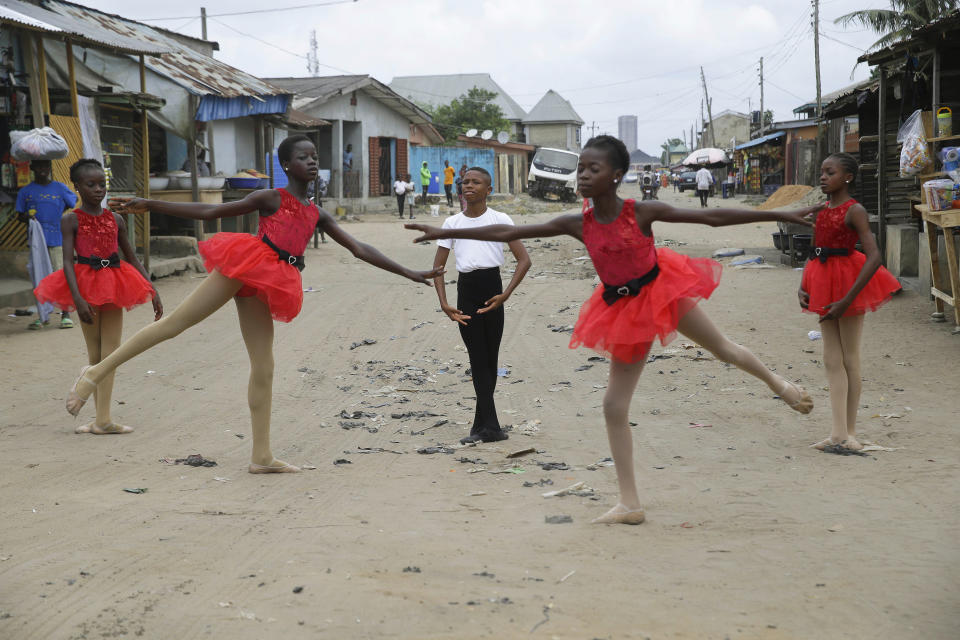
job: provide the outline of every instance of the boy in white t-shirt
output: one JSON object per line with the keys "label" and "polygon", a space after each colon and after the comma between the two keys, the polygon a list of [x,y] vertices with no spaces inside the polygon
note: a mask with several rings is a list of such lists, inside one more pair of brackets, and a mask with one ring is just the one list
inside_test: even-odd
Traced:
{"label": "boy in white t-shirt", "polygon": [[[434,268],[445,266],[453,248],[458,274],[456,307],[451,307],[447,301],[443,275],[434,279],[441,308],[458,326],[468,352],[476,398],[475,416],[469,436],[462,439],[461,443],[498,441],[508,439],[498,420],[493,395],[497,380],[498,354],[504,326],[504,311],[502,306],[519,284],[532,264],[521,240],[507,244],[518,262],[508,287],[503,289],[499,268],[504,264],[503,243],[462,239],[439,239]],[[486,198],[492,191],[490,174],[482,167],[468,168],[463,177],[462,186],[467,209],[444,220],[443,228],[463,228],[513,223],[509,216],[486,206]]]}
{"label": "boy in white t-shirt", "polygon": [[[407,182],[403,180],[401,174],[397,174],[396,180],[393,184],[393,188],[396,196],[399,213],[401,220],[404,216],[404,205],[406,200]],[[412,216],[412,209],[411,211],[411,218]]]}

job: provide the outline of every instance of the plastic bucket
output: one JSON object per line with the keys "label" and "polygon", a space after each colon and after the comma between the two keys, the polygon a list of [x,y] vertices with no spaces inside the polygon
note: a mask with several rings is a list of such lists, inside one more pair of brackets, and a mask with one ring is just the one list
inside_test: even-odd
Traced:
{"label": "plastic bucket", "polygon": [[950,108],[946,107],[940,107],[937,112],[938,136],[941,137],[954,135],[952,133],[952,112]]}

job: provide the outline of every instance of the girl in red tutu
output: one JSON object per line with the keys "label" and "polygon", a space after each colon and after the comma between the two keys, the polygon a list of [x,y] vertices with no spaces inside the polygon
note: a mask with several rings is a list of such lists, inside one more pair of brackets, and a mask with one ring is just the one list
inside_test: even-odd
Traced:
{"label": "girl in red tutu", "polygon": [[[63,215],[61,221],[63,260],[63,269],[54,272],[41,281],[34,292],[39,302],[50,302],[63,311],[76,311],[79,317],[90,364],[96,364],[115,350],[120,343],[124,308],[128,310],[152,299],[156,321],[162,316],[162,303],[144,268],[137,258],[128,238],[124,218],[100,206],[106,194],[106,176],[100,161],[92,159],[80,159],[70,167],[70,177],[81,198],[81,207]],[[76,433],[123,434],[134,431],[131,427],[117,424],[112,421],[110,409],[114,377],[113,372],[99,380],[94,392],[96,408],[95,420],[76,429]],[[123,252],[124,260],[120,258],[119,251]]]}
{"label": "girl in red tutu", "polygon": [[[820,182],[822,191],[829,196],[829,202],[816,216],[813,252],[804,269],[799,297],[802,310],[819,315],[824,347],[824,361],[830,392],[833,425],[830,437],[811,446],[822,450],[831,444],[856,451],[863,448],[856,438],[855,424],[862,385],[859,353],[864,313],[875,310],[901,289],[899,282],[881,265],[880,254],[870,228],[866,210],[850,196],[849,190],[856,178],[859,168],[856,159],[846,152],[830,155],[822,164]],[[864,252],[854,249],[859,239]]]}
{"label": "girl in red tutu", "polygon": [[162,341],[169,339],[198,323],[232,299],[236,302],[241,331],[251,364],[247,398],[251,416],[253,443],[250,473],[284,473],[300,471],[297,467],[274,458],[269,441],[273,372],[273,319],[288,322],[299,314],[303,297],[300,272],[304,267],[303,252],[316,226],[359,258],[376,266],[429,286],[432,278],[442,273],[442,269],[414,271],[397,264],[369,245],[356,240],[337,225],[331,216],[308,201],[307,189],[317,176],[317,154],[314,145],[305,135],[287,137],[278,147],[278,158],[289,180],[287,188],[255,191],[242,200],[223,204],[177,203],[138,199],[119,199],[110,202],[122,212],[141,213],[148,211],[198,220],[207,220],[259,212],[259,231],[257,236],[240,233],[220,233],[198,245],[210,275],[168,317],[139,331],[102,362],[82,371],[67,399],[67,410],[75,415],[97,384],[121,364]]}
{"label": "girl in red tutu", "polygon": [[667,344],[678,331],[711,351],[718,358],[760,378],[793,409],[806,414],[813,408],[811,399],[803,390],[767,369],[750,351],[726,338],[697,305],[698,301],[709,297],[718,284],[721,266],[712,260],[691,258],[654,245],[652,226],[653,221],[708,224],[718,226],[778,220],[810,225],[802,217],[814,209],[791,212],[763,212],[727,209],[681,210],[658,201],[620,200],[616,191],[629,166],[629,155],[623,143],[608,135],[589,139],[579,157],[578,185],[581,196],[592,199],[593,207],[580,214],[565,215],[543,224],[517,226],[495,225],[471,229],[445,230],[413,223],[405,226],[425,233],[414,241],[444,238],[462,238],[506,242],[524,238],[569,235],[585,243],[602,282],[582,308],[570,342],[571,348],[583,345],[611,356],[609,382],[603,404],[607,433],[615,465],[620,495],[619,504],[592,522],[638,524],[645,519],[634,477],[631,433],[628,418],[629,405],[653,340]]}

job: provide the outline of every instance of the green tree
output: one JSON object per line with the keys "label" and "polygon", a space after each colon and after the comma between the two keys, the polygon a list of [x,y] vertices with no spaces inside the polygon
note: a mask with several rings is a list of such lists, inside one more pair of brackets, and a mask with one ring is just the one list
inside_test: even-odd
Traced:
{"label": "green tree", "polygon": [[432,110],[433,124],[448,141],[455,141],[456,137],[470,129],[476,129],[480,131],[489,129],[495,133],[501,131],[507,131],[509,126],[501,108],[492,101],[499,94],[476,87],[472,87],[467,93],[462,95],[445,105],[441,105]]}
{"label": "green tree", "polygon": [[684,143],[682,139],[678,138],[671,138],[661,144],[661,149],[665,152],[669,152],[669,147],[674,146],[683,145]]}
{"label": "green tree", "polygon": [[882,48],[908,36],[912,30],[926,25],[960,6],[960,0],[890,0],[890,9],[871,9],[854,11],[837,18],[834,22],[845,27],[855,23],[873,30],[883,36],[872,45],[871,49]]}

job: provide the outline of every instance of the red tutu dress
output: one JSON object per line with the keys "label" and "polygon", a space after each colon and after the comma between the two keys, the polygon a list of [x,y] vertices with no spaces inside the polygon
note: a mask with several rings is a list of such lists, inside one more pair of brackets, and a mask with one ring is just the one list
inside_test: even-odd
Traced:
{"label": "red tutu dress", "polygon": [[[665,248],[655,249],[653,237],[644,235],[637,224],[633,200],[626,200],[618,218],[609,224],[597,223],[591,207],[583,215],[583,240],[602,282],[582,307],[570,341],[571,349],[583,345],[611,356],[619,361],[633,363],[645,357],[653,341],[658,338],[664,345],[674,339],[679,320],[702,299],[708,298],[719,284],[722,265],[710,259],[689,257]],[[618,296],[607,290],[614,290],[639,278],[641,282],[651,279],[642,285],[637,293]],[[605,290],[612,304],[604,299]]]}
{"label": "red tutu dress", "polygon": [[[859,234],[844,222],[849,207],[857,203],[853,198],[837,207],[825,208],[817,214],[814,237],[814,251],[804,268],[801,287],[810,295],[808,308],[804,310],[822,316],[827,313],[825,305],[838,301],[847,294],[858,276],[866,260],[866,255],[855,249]],[[901,285],[889,271],[881,265],[844,313],[844,317],[863,314],[867,311],[873,311],[890,299],[891,295],[901,289]],[[847,255],[834,255],[824,250],[817,255],[818,249],[847,250]]]}
{"label": "red tutu dress", "polygon": [[[113,306],[128,309],[153,299],[154,288],[135,267],[120,258],[118,251],[118,227],[113,213],[104,208],[100,215],[92,215],[76,208],[75,213],[78,225],[75,241],[76,259],[74,269],[79,293],[86,302],[95,307]],[[33,292],[40,303],[49,302],[64,311],[74,311],[76,307],[62,268],[54,272],[41,281]]]}
{"label": "red tutu dress", "polygon": [[260,215],[257,237],[242,233],[221,232],[198,244],[207,271],[217,270],[225,276],[242,282],[243,286],[236,295],[241,297],[256,296],[267,305],[274,319],[287,323],[298,315],[302,307],[303,293],[300,272],[303,264],[302,255],[319,219],[319,211],[316,205],[305,205],[284,189],[280,188],[281,207],[271,215]]}

